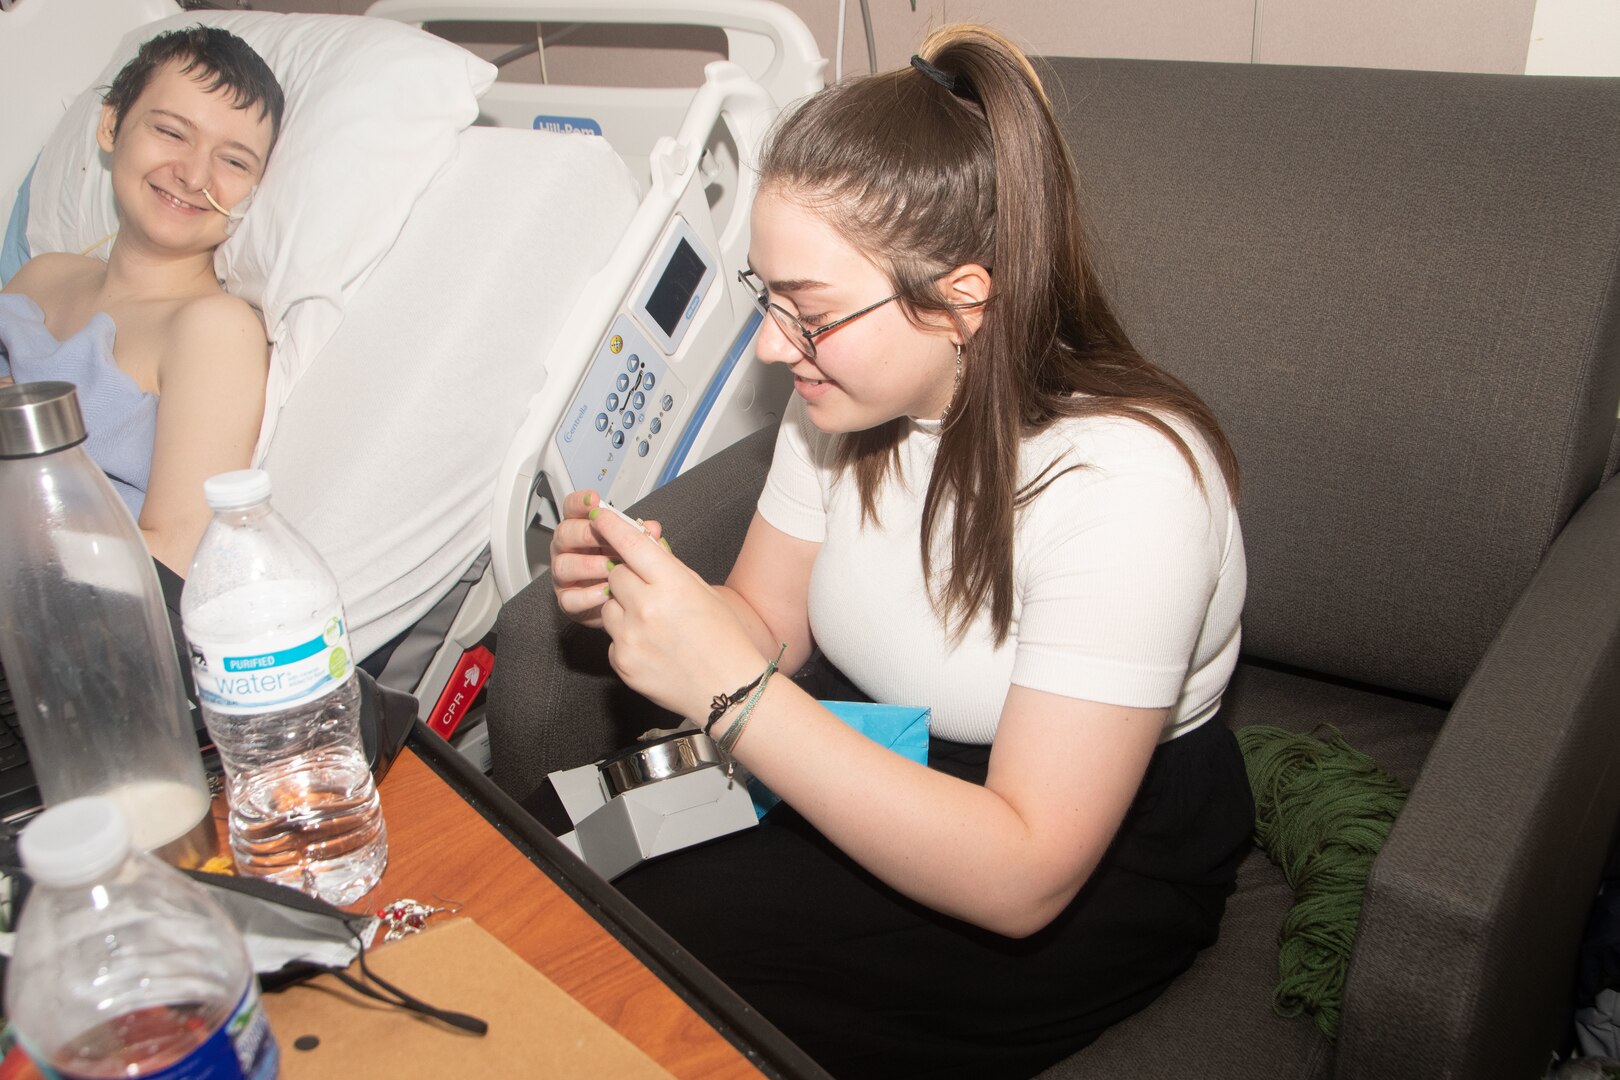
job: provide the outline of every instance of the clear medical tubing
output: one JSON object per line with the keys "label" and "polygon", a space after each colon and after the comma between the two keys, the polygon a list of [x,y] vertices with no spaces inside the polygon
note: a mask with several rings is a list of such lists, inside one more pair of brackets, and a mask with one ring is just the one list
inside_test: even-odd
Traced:
{"label": "clear medical tubing", "polygon": [[200,705],[226,771],[231,851],[240,872],[273,880],[340,905],[353,902],[376,885],[387,859],[386,833],[375,784],[363,750],[359,726],[360,696],[346,622],[336,581],[317,551],[272,508],[270,477],[260,470],[240,470],[209,478],[203,489],[215,516],[200,542],[182,597],[182,613]]}
{"label": "clear medical tubing", "polygon": [[81,445],[85,436],[75,390],[67,382],[36,382],[0,388],[0,651],[43,800],[49,806],[83,795],[106,795],[123,807],[137,846],[183,866],[201,862],[216,851],[208,789],[155,566],[127,507]]}
{"label": "clear medical tubing", "polygon": [[263,1013],[249,956],[236,926],[200,885],[132,847],[127,825],[116,804],[101,798],[82,798],[49,807],[24,830],[18,848],[33,885],[19,923],[14,955],[8,972],[5,1010],[30,1057],[51,1075],[70,1080],[93,1077],[183,1077],[187,1080],[265,1080],[276,1075],[279,1053]]}

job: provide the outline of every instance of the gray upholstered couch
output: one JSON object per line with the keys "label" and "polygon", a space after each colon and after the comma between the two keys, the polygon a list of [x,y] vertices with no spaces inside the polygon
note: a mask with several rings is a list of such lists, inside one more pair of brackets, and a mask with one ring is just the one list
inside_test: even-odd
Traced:
{"label": "gray upholstered couch", "polygon": [[[1048,1074],[1053,1077],[1537,1077],[1569,1019],[1576,943],[1620,812],[1620,484],[1615,480],[1620,367],[1620,81],[1152,62],[1052,60],[1049,86],[1075,151],[1106,277],[1138,346],[1200,390],[1227,426],[1245,468],[1242,510],[1251,565],[1244,658],[1222,711],[1229,724],[1334,725],[1414,790],[1373,871],[1357,936],[1336,1048],[1305,1019],[1281,1020],[1268,1007],[1277,972],[1277,930],[1292,897],[1280,873],[1257,851],[1244,864],[1219,942],[1157,1002]],[[501,665],[491,712],[496,780],[521,798],[549,768],[582,762],[623,742],[643,719],[606,672],[599,639],[563,625],[543,584],[508,606],[499,624]],[[646,499],[641,514],[662,518],[677,551],[719,580],[741,536],[771,447],[759,436]],[[618,724],[580,725],[578,717],[612,714]]]}

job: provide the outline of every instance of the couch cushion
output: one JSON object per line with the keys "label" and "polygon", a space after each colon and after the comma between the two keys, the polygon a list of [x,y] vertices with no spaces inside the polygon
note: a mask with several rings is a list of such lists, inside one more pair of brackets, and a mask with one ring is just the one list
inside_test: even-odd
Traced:
{"label": "couch cushion", "polygon": [[[1260,1076],[1302,1080],[1328,1076],[1333,1050],[1306,1015],[1287,1019],[1276,1016],[1270,1006],[1278,978],[1278,930],[1294,896],[1279,870],[1255,849],[1240,868],[1236,891],[1229,901],[1218,942],[1144,1011],[1103,1034],[1093,1045],[1043,1073],[1042,1080],[1181,1080],[1194,1075],[1212,1080],[1248,1080]],[[1407,785],[1412,783],[1445,715],[1442,708],[1420,701],[1395,697],[1245,662],[1238,666],[1221,713],[1233,727],[1267,723],[1304,733],[1325,722],[1339,728],[1351,745],[1363,751]]]}
{"label": "couch cushion", "polygon": [[1078,167],[1103,271],[1124,322],[1144,354],[1191,382],[1225,423],[1244,469],[1243,520],[1250,567],[1245,651],[1286,663],[1451,701],[1457,694],[1558,529],[1603,474],[1615,430],[1620,367],[1600,360],[1620,346],[1620,81],[1244,65],[1052,59],[1047,80]]}
{"label": "couch cushion", "polygon": [[1366,754],[1408,788],[1416,782],[1424,760],[1446,717],[1445,706],[1421,699],[1388,694],[1353,684],[1335,682],[1245,658],[1239,665],[1225,695],[1220,713],[1234,729],[1255,724],[1275,725],[1294,732],[1309,733],[1322,724],[1336,727],[1352,747]]}

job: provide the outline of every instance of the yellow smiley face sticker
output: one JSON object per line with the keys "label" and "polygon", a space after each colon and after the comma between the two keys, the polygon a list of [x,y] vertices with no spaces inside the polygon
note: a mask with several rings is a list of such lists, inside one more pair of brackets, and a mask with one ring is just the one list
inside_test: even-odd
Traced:
{"label": "yellow smiley face sticker", "polygon": [[622,350],[624,346],[624,342],[622,336],[618,335],[613,335],[609,342],[610,352],[615,355],[619,354]]}

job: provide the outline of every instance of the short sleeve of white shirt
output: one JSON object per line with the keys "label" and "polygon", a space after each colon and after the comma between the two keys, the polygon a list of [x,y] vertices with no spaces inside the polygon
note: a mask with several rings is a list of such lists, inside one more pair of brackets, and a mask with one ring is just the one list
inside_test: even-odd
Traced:
{"label": "short sleeve of white shirt", "polygon": [[1236,658],[1240,612],[1246,583],[1241,535],[1221,474],[1201,442],[1183,432],[1199,460],[1202,488],[1177,448],[1163,435],[1137,421],[1111,418],[1086,423],[1069,432],[1072,460],[1085,465],[1058,478],[1030,507],[1020,528],[1016,575],[1021,604],[1011,682],[1034,689],[1132,707],[1171,707],[1171,724],[1192,725],[1213,713]]}
{"label": "short sleeve of white shirt", "polygon": [[826,508],[823,492],[832,479],[828,463],[831,452],[831,439],[810,423],[801,399],[795,395],[786,411],[778,431],[773,460],[758,506],[761,515],[775,528],[798,539],[819,543],[825,538]]}

